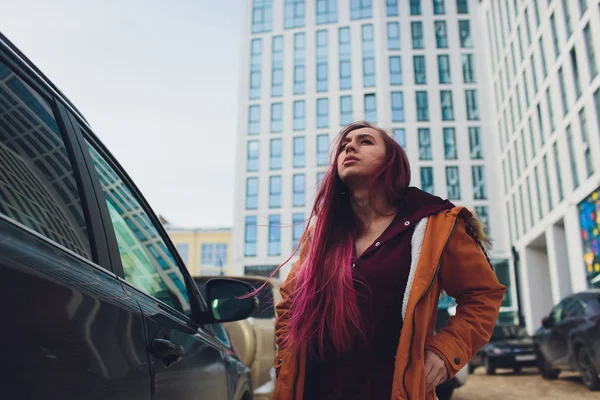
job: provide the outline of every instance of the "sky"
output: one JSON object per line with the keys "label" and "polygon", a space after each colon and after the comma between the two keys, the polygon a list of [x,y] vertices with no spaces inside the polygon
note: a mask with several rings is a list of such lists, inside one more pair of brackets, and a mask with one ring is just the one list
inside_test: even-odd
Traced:
{"label": "sky", "polygon": [[4,2],[0,16],[0,29],[74,104],[88,121],[96,134],[129,174],[155,211],[177,226],[190,227],[212,227],[231,226],[233,222],[233,201],[238,90],[243,0],[228,0],[227,4],[211,0],[105,0],[92,2],[77,0],[21,0]]}

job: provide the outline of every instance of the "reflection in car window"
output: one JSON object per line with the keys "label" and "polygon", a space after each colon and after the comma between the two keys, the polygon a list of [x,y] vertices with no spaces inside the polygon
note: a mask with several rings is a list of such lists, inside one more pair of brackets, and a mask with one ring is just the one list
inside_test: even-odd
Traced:
{"label": "reflection in car window", "polygon": [[86,258],[91,259],[90,244],[80,198],[71,163],[50,104],[0,61],[0,213],[22,224]]}
{"label": "reflection in car window", "polygon": [[125,184],[116,173],[92,146],[88,144],[88,148],[92,157],[105,197],[118,243],[126,281],[140,290],[160,300],[185,314],[189,315],[191,310],[187,291],[185,285],[183,276],[171,253],[146,213]]}
{"label": "reflection in car window", "polygon": [[562,319],[571,318],[582,316],[584,315],[584,309],[581,303],[576,299],[572,299],[571,301],[566,304],[565,305],[563,309],[563,314]]}

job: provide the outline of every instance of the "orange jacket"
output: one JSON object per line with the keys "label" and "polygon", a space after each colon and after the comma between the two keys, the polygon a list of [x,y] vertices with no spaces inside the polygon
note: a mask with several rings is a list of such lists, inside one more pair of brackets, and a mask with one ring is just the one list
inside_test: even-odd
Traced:
{"label": "orange jacket", "polygon": [[[410,399],[435,399],[435,391],[425,393],[424,354],[425,349],[435,352],[444,362],[450,377],[455,375],[489,339],[497,319],[502,299],[506,288],[500,284],[475,237],[482,238],[481,222],[464,207],[456,207],[423,219],[415,228],[412,239],[412,259],[409,278],[404,298],[402,316],[393,316],[404,320],[397,351],[391,400]],[[302,400],[306,360],[306,344],[302,344],[287,348],[279,348],[275,363],[277,379],[273,400]],[[281,287],[282,300],[277,306],[276,339],[278,346],[288,332],[288,315],[295,285],[296,272],[307,254],[309,246],[305,244],[298,260],[292,268],[286,281]],[[434,335],[434,329],[438,304],[442,290],[457,300],[457,312],[448,322],[447,326]]]}

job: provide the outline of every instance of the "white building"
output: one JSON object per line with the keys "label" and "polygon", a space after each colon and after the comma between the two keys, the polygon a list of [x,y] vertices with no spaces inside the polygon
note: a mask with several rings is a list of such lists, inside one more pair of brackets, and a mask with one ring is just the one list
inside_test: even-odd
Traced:
{"label": "white building", "polygon": [[304,228],[302,221],[309,217],[319,180],[329,163],[330,144],[342,126],[354,120],[370,120],[391,131],[406,150],[412,165],[412,184],[459,204],[474,208],[488,224],[495,244],[492,254],[500,280],[512,288],[504,302],[508,314],[513,306],[512,270],[508,262],[510,253],[501,207],[501,188],[497,183],[500,172],[495,151],[492,99],[484,90],[489,87],[486,76],[487,52],[479,0],[248,0],[244,21],[240,89],[235,210],[233,233],[233,274],[267,273],[287,259]]}
{"label": "white building", "polygon": [[[598,72],[598,45],[591,39],[600,37],[600,16],[598,0],[498,1],[484,0],[481,9],[490,53],[489,62],[494,109],[490,120],[497,134],[493,145],[499,149],[500,167],[503,171],[502,207],[507,218],[510,241],[518,254],[518,273],[522,311],[530,331],[538,327],[542,319],[565,295],[599,285],[600,259],[598,255],[598,231],[600,221],[598,193],[592,194],[600,185],[600,135],[600,96]],[[579,205],[587,197],[589,202]]]}

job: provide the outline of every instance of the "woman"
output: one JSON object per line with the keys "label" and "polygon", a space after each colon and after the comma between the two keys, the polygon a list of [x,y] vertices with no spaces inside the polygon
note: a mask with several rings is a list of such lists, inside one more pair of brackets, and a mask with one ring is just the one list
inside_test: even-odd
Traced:
{"label": "woman", "polygon": [[[303,236],[300,256],[281,288],[282,300],[277,306],[276,339],[279,349],[275,364],[277,379],[274,400],[403,399],[434,399],[436,386],[450,378],[464,366],[478,349],[488,341],[496,321],[505,289],[496,278],[482,244],[487,243],[480,221],[470,211],[410,186],[410,167],[404,150],[383,130],[366,122],[355,122],[342,129],[338,138],[334,161],[316,197],[309,227]],[[442,290],[456,298],[457,313],[437,335],[433,334],[438,303]]]}

